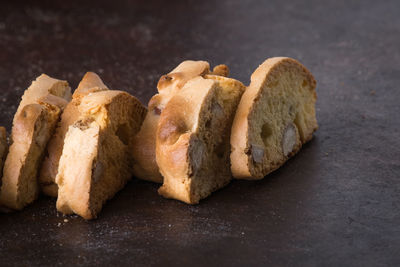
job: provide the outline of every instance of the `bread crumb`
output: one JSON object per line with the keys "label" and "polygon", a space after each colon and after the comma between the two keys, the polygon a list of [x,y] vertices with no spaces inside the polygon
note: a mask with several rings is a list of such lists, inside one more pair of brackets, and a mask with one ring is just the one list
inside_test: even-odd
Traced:
{"label": "bread crumb", "polygon": [[373,96],[377,93],[376,92],[375,90],[371,90],[370,93],[371,96]]}
{"label": "bread crumb", "polygon": [[68,219],[64,219],[64,221],[66,224],[69,220]]}

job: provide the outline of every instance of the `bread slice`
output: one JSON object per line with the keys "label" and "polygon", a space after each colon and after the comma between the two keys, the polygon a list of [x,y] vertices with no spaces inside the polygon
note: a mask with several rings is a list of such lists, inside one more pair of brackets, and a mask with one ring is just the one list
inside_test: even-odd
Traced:
{"label": "bread slice", "polygon": [[14,117],[14,119],[17,118],[22,109],[27,105],[31,104],[36,103],[42,98],[48,96],[46,95],[51,95],[59,97],[67,101],[71,101],[71,90],[67,82],[67,81],[55,79],[45,74],[41,74],[35,81],[33,81],[29,88],[25,91],[22,97],[18,108]]}
{"label": "bread slice", "polygon": [[58,166],[64,143],[64,139],[69,126],[74,124],[79,119],[80,115],[78,108],[83,97],[91,93],[95,92],[109,90],[98,75],[92,72],[87,72],[82,79],[72,96],[72,101],[68,103],[62,114],[56,130],[49,143],[46,150],[47,152],[40,170],[39,179],[40,186],[43,193],[56,198],[58,189],[55,179],[58,171]]}
{"label": "bread slice", "polygon": [[5,159],[6,156],[8,151],[8,147],[7,136],[6,131],[4,127],[0,127],[0,187],[1,185],[2,172]]}
{"label": "bread slice", "polygon": [[[159,81],[157,87],[159,93],[153,96],[148,103],[148,112],[141,128],[134,140],[135,145],[133,150],[134,160],[134,175],[141,179],[155,182],[162,183],[163,179],[156,162],[156,133],[159,120],[162,111],[173,96],[180,91],[187,81],[195,77],[210,74],[210,67],[208,62],[204,61],[195,61],[187,60],[178,65],[174,70],[167,74],[162,76]],[[217,75],[227,76],[229,71],[226,65],[219,65],[214,68],[213,73]]]}
{"label": "bread slice", "polygon": [[75,213],[86,219],[94,219],[102,208],[103,204],[120,190],[132,176],[132,138],[139,130],[147,111],[136,98],[125,92],[111,90],[92,93],[82,98],[81,103],[78,108],[81,115],[79,120],[69,127],[65,137],[63,149],[56,178],[58,188],[57,210],[65,214]]}
{"label": "bread slice", "polygon": [[167,198],[173,198],[191,204],[195,204],[215,191],[228,184],[231,179],[230,165],[229,161],[230,149],[229,138],[233,119],[238,103],[245,88],[241,82],[233,79],[212,75],[206,75],[205,78],[198,77],[188,81],[180,91],[172,97],[161,114],[157,134],[156,156],[157,162],[164,179],[163,184],[158,193]]}
{"label": "bread slice", "polygon": [[292,156],[299,151],[303,144],[310,140],[318,127],[315,113],[316,93],[316,82],[313,76],[304,66],[294,59],[282,57],[269,58],[255,70],[251,77],[251,82],[241,100],[232,127],[231,143],[232,149],[231,156],[232,172],[234,177],[240,179],[261,179],[269,173],[277,169]]}
{"label": "bread slice", "polygon": [[30,87],[25,92],[19,107],[13,121],[11,136],[12,143],[4,165],[2,184],[0,195],[0,204],[11,209],[19,210],[31,203],[37,198],[39,192],[39,188],[37,179],[38,169],[42,160],[45,148],[49,139],[53,133],[60,114],[70,97],[70,88],[66,82],[51,78],[43,74],[34,81]]}

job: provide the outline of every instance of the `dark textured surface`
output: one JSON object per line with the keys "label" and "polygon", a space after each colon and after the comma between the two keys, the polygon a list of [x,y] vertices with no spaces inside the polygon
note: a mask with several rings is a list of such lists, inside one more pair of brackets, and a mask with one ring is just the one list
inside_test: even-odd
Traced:
{"label": "dark textured surface", "polygon": [[20,96],[33,79],[42,72],[58,78],[67,79],[74,88],[85,72],[91,70],[99,73],[110,88],[128,91],[146,103],[154,92],[158,77],[171,69],[184,59],[205,59],[214,64],[225,63],[230,66],[232,75],[247,84],[251,73],[265,58],[273,56],[289,56],[300,60],[313,72],[318,82],[318,98],[317,109],[320,128],[315,137],[300,153],[279,170],[258,182],[236,181],[194,207],[158,197],[155,184],[134,180],[112,200],[107,203],[98,220],[87,222],[77,217],[63,217],[55,212],[55,201],[44,197],[20,213],[0,214],[0,265],[32,266],[85,264],[90,265],[218,265],[222,266],[255,265],[308,265],[341,266],[345,265],[390,266],[400,265],[400,115],[400,3],[396,1],[313,1],[164,1],[143,1],[105,1],[96,8],[84,0],[74,5],[66,1],[50,1],[38,3],[2,2],[0,10],[0,124],[8,126],[8,130]]}

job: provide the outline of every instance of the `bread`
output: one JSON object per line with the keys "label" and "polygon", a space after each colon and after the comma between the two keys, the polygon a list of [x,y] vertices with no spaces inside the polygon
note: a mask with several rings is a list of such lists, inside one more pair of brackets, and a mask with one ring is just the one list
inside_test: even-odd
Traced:
{"label": "bread", "polygon": [[132,176],[132,138],[139,130],[147,111],[136,98],[125,92],[110,90],[96,92],[83,97],[78,108],[81,115],[79,120],[69,127],[65,137],[63,150],[60,159],[56,181],[58,188],[57,210],[65,214],[75,213],[88,220],[95,218],[102,208],[103,204],[120,190]]}
{"label": "bread", "polygon": [[221,188],[230,182],[231,176],[229,160],[230,150],[229,138],[234,115],[241,96],[245,89],[242,83],[233,79],[212,75],[205,75],[205,77],[197,77],[187,82],[181,90],[172,97],[161,114],[156,139],[156,159],[164,179],[162,187],[158,191],[162,196],[179,200],[191,204],[195,204],[215,191]]}
{"label": "bread", "polygon": [[71,95],[67,82],[51,78],[49,76],[42,74],[32,84],[25,92],[20,103],[13,121],[11,136],[12,143],[4,165],[2,184],[0,195],[0,204],[11,209],[19,210],[31,203],[37,198],[39,192],[39,188],[37,179],[38,169],[44,154],[45,148],[49,139],[53,133],[61,111],[65,106]]}
{"label": "bread", "polygon": [[3,167],[6,155],[7,155],[8,147],[6,131],[4,127],[0,127],[0,185],[1,187],[1,183],[2,173]]}
{"label": "bread", "polygon": [[48,96],[46,95],[51,95],[59,97],[67,101],[71,101],[71,91],[67,81],[59,80],[51,77],[45,74],[41,74],[35,81],[33,81],[29,88],[25,91],[22,97],[18,108],[14,117],[14,119],[18,116],[21,111],[26,105],[36,103],[42,98]]}
{"label": "bread", "polygon": [[92,72],[87,72],[82,79],[77,88],[72,96],[72,101],[66,106],[59,122],[56,130],[47,147],[47,152],[40,170],[39,181],[43,193],[50,196],[57,197],[58,186],[55,182],[56,175],[57,175],[59,160],[61,156],[64,143],[64,139],[69,126],[76,122],[79,119],[80,115],[78,108],[83,97],[91,93],[100,91],[109,90],[98,75]]}
{"label": "bread", "polygon": [[[139,178],[142,179],[155,182],[162,183],[163,179],[160,173],[156,160],[155,152],[156,132],[161,112],[169,101],[185,84],[189,80],[198,76],[203,76],[210,73],[209,63],[205,61],[192,61],[188,60],[183,62],[168,74],[162,76],[159,81],[157,87],[159,93],[152,97],[148,104],[148,112],[139,133],[137,135],[134,139],[135,146],[133,151],[134,159],[134,175]],[[228,75],[228,68],[224,65],[219,65],[214,68],[213,73],[217,75],[226,76]]]}
{"label": "bread", "polygon": [[315,113],[316,93],[316,81],[310,72],[296,60],[283,57],[269,58],[255,70],[251,77],[251,82],[241,100],[232,126],[231,145],[232,149],[231,156],[232,173],[235,178],[242,179],[260,179],[278,168],[292,156],[299,151],[303,144],[310,140],[318,127]]}

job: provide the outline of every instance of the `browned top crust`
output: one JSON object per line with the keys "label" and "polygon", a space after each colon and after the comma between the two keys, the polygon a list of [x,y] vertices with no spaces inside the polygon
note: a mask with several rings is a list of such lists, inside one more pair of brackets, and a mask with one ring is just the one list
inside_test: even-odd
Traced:
{"label": "browned top crust", "polygon": [[48,141],[52,135],[62,109],[71,98],[71,94],[70,89],[66,81],[57,80],[42,73],[25,92],[14,118],[11,136],[12,143],[4,165],[3,176],[3,182],[0,194],[0,200],[1,204],[12,209],[21,209],[25,206],[31,203],[37,198],[39,191],[37,175],[44,151]]}
{"label": "browned top crust", "polygon": [[[161,183],[163,179],[160,173],[156,162],[155,147],[156,132],[159,118],[163,110],[171,98],[180,91],[185,84],[190,80],[196,77],[203,76],[210,73],[210,67],[208,62],[204,61],[194,61],[188,60],[182,62],[168,74],[161,76],[157,86],[159,93],[153,96],[148,103],[148,112],[144,122],[140,131],[135,138],[135,143],[137,144],[133,153],[135,161],[134,168],[134,175],[142,179]],[[226,76],[229,72],[227,65],[219,65],[214,68],[213,73]]]}
{"label": "browned top crust", "polygon": [[107,86],[103,82],[97,74],[92,72],[87,72],[82,79],[72,96],[72,101],[67,104],[61,116],[61,119],[58,123],[55,133],[52,137],[47,147],[47,154],[40,169],[39,181],[42,190],[45,194],[53,197],[57,197],[57,187],[55,180],[58,170],[58,164],[61,156],[64,143],[64,138],[69,126],[75,123],[79,119],[80,115],[78,108],[83,97],[89,94],[96,92],[108,90]]}

